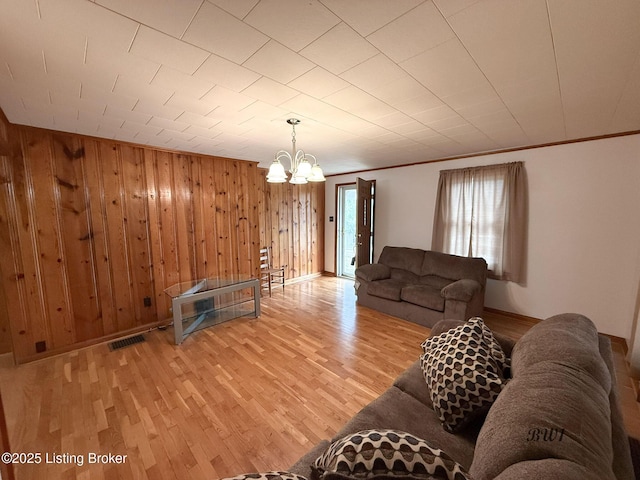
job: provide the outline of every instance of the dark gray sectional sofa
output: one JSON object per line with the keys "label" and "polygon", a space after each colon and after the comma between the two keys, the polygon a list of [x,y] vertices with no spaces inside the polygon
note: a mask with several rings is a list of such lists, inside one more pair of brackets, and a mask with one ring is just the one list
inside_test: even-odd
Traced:
{"label": "dark gray sectional sofa", "polygon": [[[352,418],[330,441],[367,429],[392,429],[407,432],[427,441],[430,445],[445,452],[469,472],[474,480],[573,479],[577,480],[604,479],[627,480],[635,478],[616,389],[615,373],[610,339],[598,334],[591,320],[576,314],[561,314],[538,323],[516,343],[504,337],[493,334],[510,360],[512,376],[489,410],[485,418],[479,418],[462,432],[453,434],[444,430],[434,410],[427,385],[418,361],[399,376],[391,387]],[[331,445],[329,440],[322,442],[289,468],[291,472],[313,479],[311,464]],[[445,319],[432,329],[432,337],[464,323]]]}

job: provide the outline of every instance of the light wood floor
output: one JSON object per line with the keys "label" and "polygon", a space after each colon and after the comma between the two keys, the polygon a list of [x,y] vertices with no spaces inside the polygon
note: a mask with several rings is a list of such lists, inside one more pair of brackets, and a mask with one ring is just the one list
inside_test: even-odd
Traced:
{"label": "light wood floor", "polygon": [[[82,456],[85,462],[81,467],[74,463],[16,466],[17,479],[214,479],[246,472],[287,468],[321,439],[330,438],[352,415],[383,392],[396,376],[416,359],[429,329],[355,305],[352,281],[325,277],[287,287],[285,296],[279,292],[262,300],[262,316],[258,319],[239,319],[193,334],[179,348],[172,344],[172,330],[146,332],[147,341],[112,353],[105,344],[17,367],[0,367],[0,386],[5,407],[12,451],[48,454],[66,454]],[[616,363],[626,425],[630,433],[640,438],[640,415],[621,347],[616,345]],[[526,321],[489,313],[484,317],[491,327],[517,339],[531,326]],[[87,464],[89,452],[126,455],[124,464]]]}

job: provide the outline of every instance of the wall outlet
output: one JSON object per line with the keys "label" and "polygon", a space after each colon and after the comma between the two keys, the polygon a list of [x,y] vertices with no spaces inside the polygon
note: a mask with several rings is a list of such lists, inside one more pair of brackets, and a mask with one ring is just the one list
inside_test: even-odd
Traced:
{"label": "wall outlet", "polygon": [[46,346],[46,341],[39,341],[35,343],[35,348],[37,353],[41,353],[46,351],[47,347]]}
{"label": "wall outlet", "polygon": [[143,299],[144,305],[146,307],[151,307],[152,303],[151,301],[151,297],[144,297],[144,301]]}

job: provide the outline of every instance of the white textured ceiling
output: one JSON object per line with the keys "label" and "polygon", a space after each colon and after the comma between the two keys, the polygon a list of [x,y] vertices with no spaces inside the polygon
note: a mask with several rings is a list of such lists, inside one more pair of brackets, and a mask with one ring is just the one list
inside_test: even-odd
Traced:
{"label": "white textured ceiling", "polygon": [[257,161],[267,167],[276,150],[291,147],[290,116],[303,120],[297,128],[297,146],[316,156],[327,174],[439,159],[452,156],[640,130],[640,1],[634,0],[159,0],[0,0],[0,105],[10,122],[178,150]]}

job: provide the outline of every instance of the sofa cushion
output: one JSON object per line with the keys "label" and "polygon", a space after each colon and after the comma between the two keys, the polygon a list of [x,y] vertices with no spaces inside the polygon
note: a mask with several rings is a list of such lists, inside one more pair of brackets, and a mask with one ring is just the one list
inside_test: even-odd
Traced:
{"label": "sofa cushion", "polygon": [[420,277],[411,271],[400,269],[394,268],[390,268],[390,278],[401,281],[408,284],[414,284],[419,283]]}
{"label": "sofa cushion", "polygon": [[390,278],[391,272],[390,268],[386,265],[381,264],[367,264],[361,266],[356,269],[356,276],[361,278],[366,281],[374,281],[383,279]]}
{"label": "sofa cushion", "polygon": [[487,262],[482,258],[474,258],[452,255],[434,251],[428,251],[424,256],[419,275],[435,275],[454,280],[466,278],[477,281],[482,287],[486,284],[487,270]]}
{"label": "sofa cushion", "polygon": [[[475,442],[481,425],[477,422],[458,434],[453,435],[443,429],[440,421],[433,408],[397,387],[393,386],[386,390],[383,394],[365,406],[342,427],[331,440],[332,442],[340,439],[349,434],[368,429],[390,429],[404,431],[422,439],[428,439],[429,444],[436,448],[443,449],[467,470],[472,463]],[[424,383],[421,370],[419,370],[420,377]]]}
{"label": "sofa cushion", "polygon": [[389,267],[408,271],[420,276],[425,254],[425,250],[405,247],[401,247],[385,246],[377,262],[390,266]]}
{"label": "sofa cushion", "polygon": [[406,285],[406,283],[393,279],[386,279],[370,282],[367,286],[367,293],[370,295],[396,301],[400,301],[402,288]]}
{"label": "sofa cushion", "polygon": [[420,360],[417,360],[397,377],[394,381],[393,385],[405,393],[413,397],[429,408],[433,409],[433,404],[431,398],[429,389],[425,383],[425,379],[420,366]]}
{"label": "sofa cushion", "polygon": [[314,477],[323,479],[336,478],[374,479],[383,477],[398,476],[407,479],[430,479],[463,480],[469,478],[463,468],[443,451],[432,447],[424,440],[406,432],[394,430],[381,429],[379,430],[365,430],[350,434],[334,442],[313,464]]}
{"label": "sofa cushion", "polygon": [[[428,338],[422,345],[425,353],[421,357],[421,367],[431,394],[434,409],[440,419],[445,430],[453,433],[461,430],[474,419],[485,414],[500,393],[504,385],[502,374],[505,358],[498,344],[485,326],[481,318],[475,317],[464,324],[435,337]],[[492,355],[492,351],[501,353],[496,360]]]}
{"label": "sofa cushion", "polygon": [[535,479],[581,480],[602,480],[602,478],[597,476],[594,472],[590,472],[586,467],[570,463],[569,461],[553,458],[545,458],[521,462],[510,466],[493,480],[512,480]]}
{"label": "sofa cushion", "polygon": [[435,275],[422,275],[419,279],[420,284],[428,285],[437,289],[441,289],[450,284],[453,280]]}
{"label": "sofa cushion", "polygon": [[428,285],[406,285],[401,292],[401,300],[433,310],[444,312],[445,300],[440,291],[441,290]]}
{"label": "sofa cushion", "polygon": [[594,378],[608,392],[611,388],[611,377],[608,369],[599,353],[599,342],[597,329],[590,319],[578,314],[564,314],[551,317],[533,326],[515,345],[512,355],[512,372],[515,377],[519,371],[524,371],[538,363],[553,360],[563,362],[570,361],[573,366],[584,370]]}

